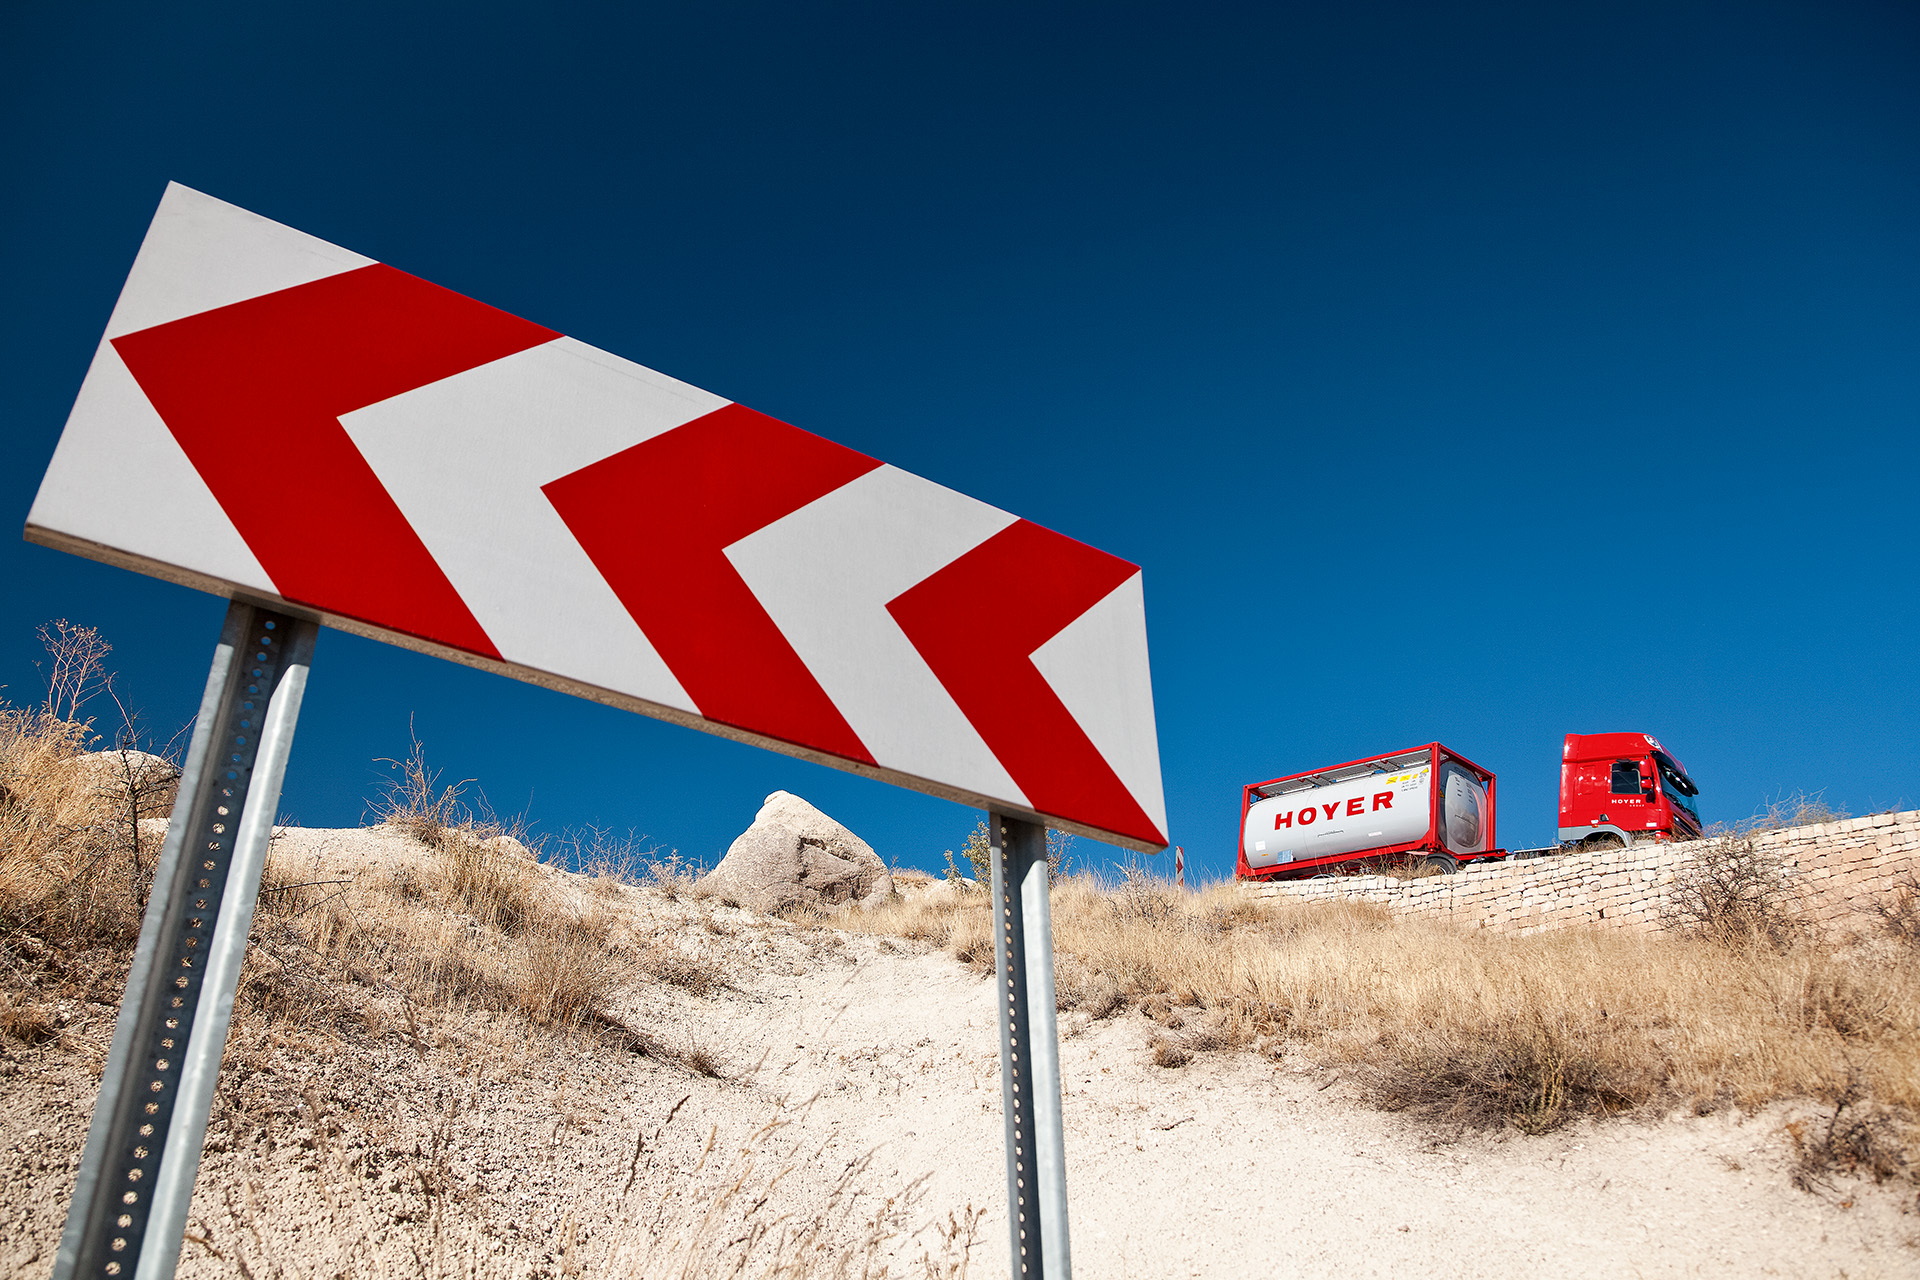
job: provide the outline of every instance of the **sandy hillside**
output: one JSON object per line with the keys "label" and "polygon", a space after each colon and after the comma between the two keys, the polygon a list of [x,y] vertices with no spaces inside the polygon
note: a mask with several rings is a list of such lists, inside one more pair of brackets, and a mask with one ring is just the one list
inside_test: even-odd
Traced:
{"label": "sandy hillside", "polygon": [[[758,1275],[784,1257],[792,1274],[1004,1275],[1006,1250],[997,1042],[989,984],[953,957],[907,942],[760,917],[719,903],[544,869],[561,900],[594,912],[641,964],[615,986],[598,1027],[557,1036],[512,1013],[419,1003],[380,983],[380,956],[367,952],[360,982],[344,982],[288,929],[264,928],[223,1075],[181,1271],[191,1277],[727,1275],[742,1255]],[[1909,1186],[1845,1182],[1822,1194],[1792,1188],[1782,1110],[1578,1124],[1546,1136],[1455,1131],[1365,1108],[1345,1081],[1293,1061],[1219,1052],[1172,1070],[1151,1064],[1148,1020],[1062,1015],[1074,1262],[1083,1276],[1920,1276],[1920,1222]],[[62,1034],[35,1047],[6,1046],[0,1100],[0,1264],[27,1280],[47,1276],[114,1011],[104,1004],[67,1004]],[[284,832],[275,851],[283,879],[336,880],[350,911],[360,884],[422,862],[431,853],[397,831]]]}

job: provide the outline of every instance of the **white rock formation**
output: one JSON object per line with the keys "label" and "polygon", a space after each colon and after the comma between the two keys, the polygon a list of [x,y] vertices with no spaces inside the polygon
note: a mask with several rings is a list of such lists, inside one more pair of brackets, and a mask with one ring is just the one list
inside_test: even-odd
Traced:
{"label": "white rock formation", "polygon": [[798,796],[779,790],[768,797],[749,828],[733,842],[720,864],[699,882],[699,887],[765,913],[796,906],[828,908],[851,902],[873,907],[890,899],[894,887],[888,868],[863,840]]}

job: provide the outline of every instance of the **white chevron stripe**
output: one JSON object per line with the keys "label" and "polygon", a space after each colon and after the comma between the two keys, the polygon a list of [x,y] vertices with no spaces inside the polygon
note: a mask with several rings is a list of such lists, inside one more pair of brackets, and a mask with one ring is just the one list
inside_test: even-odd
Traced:
{"label": "white chevron stripe", "polygon": [[103,340],[96,354],[27,519],[28,525],[139,554],[147,558],[272,595],[279,591],[239,534],[115,350]]}
{"label": "white chevron stripe", "polygon": [[1014,522],[1014,516],[891,466],[882,466],[726,548],[728,557],[879,764],[927,779],[1026,804],[1027,800],[886,609],[886,603]]}
{"label": "white chevron stripe", "polygon": [[1142,575],[1138,572],[1034,652],[1031,660],[1160,832],[1168,831],[1157,749],[1157,737],[1149,669]]}
{"label": "white chevron stripe", "polygon": [[[107,340],[102,340],[27,521],[30,526],[122,549],[272,595],[278,590],[233,526]],[[107,325],[108,339],[371,264],[363,257],[178,184],[169,184]]]}
{"label": "white chevron stripe", "polygon": [[[564,337],[345,415],[342,424],[505,659],[685,711],[695,711],[692,701],[539,489],[541,485],[727,404],[719,397]],[[637,520],[645,520],[647,493],[631,495]]]}
{"label": "white chevron stripe", "polygon": [[105,332],[108,339],[375,263],[370,259],[176,183],[169,184]]}

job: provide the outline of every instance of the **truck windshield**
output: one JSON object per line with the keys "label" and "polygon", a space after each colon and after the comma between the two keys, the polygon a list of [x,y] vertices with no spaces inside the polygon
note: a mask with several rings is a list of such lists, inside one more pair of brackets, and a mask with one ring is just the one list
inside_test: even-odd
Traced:
{"label": "truck windshield", "polygon": [[1665,791],[1674,803],[1680,805],[1697,819],[1698,815],[1694,799],[1698,792],[1698,788],[1673,759],[1660,752],[1654,752],[1653,757],[1662,777]]}

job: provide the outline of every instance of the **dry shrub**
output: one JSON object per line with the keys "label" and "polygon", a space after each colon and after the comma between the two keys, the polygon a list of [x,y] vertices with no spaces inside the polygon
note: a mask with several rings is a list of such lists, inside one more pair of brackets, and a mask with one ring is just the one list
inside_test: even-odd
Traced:
{"label": "dry shrub", "polygon": [[1909,950],[1920,950],[1920,871],[1910,866],[1896,882],[1893,892],[1873,905],[1884,935]]}
{"label": "dry shrub", "polygon": [[0,1038],[24,1045],[40,1044],[58,1037],[62,1028],[56,1011],[46,1005],[16,1000],[10,997],[0,997]]}
{"label": "dry shrub", "polygon": [[[1519,936],[1395,918],[1375,904],[1252,901],[1230,883],[1172,899],[1171,911],[1124,883],[1117,892],[1078,876],[1055,887],[1052,896],[1058,1003],[1104,1016],[1135,1006],[1178,1037],[1178,1048],[1295,1049],[1317,1063],[1345,1067],[1378,1103],[1543,1132],[1579,1114],[1606,1114],[1654,1102],[1752,1108],[1780,1099],[1829,1098],[1852,1071],[1866,1095],[1895,1116],[1920,1112],[1920,970],[1906,950],[1884,939],[1831,945],[1803,936],[1784,946],[1725,946],[1706,937],[1595,930]],[[840,913],[837,928],[923,939],[992,971],[988,906],[975,894]]]}
{"label": "dry shrub", "polygon": [[443,831],[439,843],[440,856],[436,865],[448,904],[468,914],[483,927],[514,935],[531,929],[540,911],[541,879],[531,852],[517,834],[492,824],[481,826],[470,823]]}
{"label": "dry shrub", "polygon": [[640,950],[637,959],[639,969],[655,979],[684,989],[695,996],[706,997],[716,991],[729,988],[720,967],[690,955],[668,942],[656,940]]}
{"label": "dry shrub", "polygon": [[591,825],[567,830],[557,842],[556,861],[578,868],[602,895],[615,896],[626,886],[655,890],[671,902],[683,896],[701,898],[709,895],[694,892],[693,885],[706,871],[704,865],[673,850],[662,852],[661,845],[644,843],[644,838],[632,832],[617,837],[607,829]]}
{"label": "dry shrub", "polygon": [[1858,1074],[1850,1074],[1831,1100],[1832,1110],[1824,1120],[1797,1118],[1786,1125],[1795,1152],[1793,1180],[1803,1191],[1829,1186],[1834,1175],[1869,1176],[1878,1184],[1912,1172],[1917,1148],[1913,1119],[1877,1103],[1867,1095]]}
{"label": "dry shrub", "polygon": [[719,1058],[704,1045],[693,1044],[681,1055],[681,1060],[686,1067],[695,1074],[707,1078],[723,1078],[724,1072]]}
{"label": "dry shrub", "polygon": [[567,1028],[614,1022],[602,1006],[606,997],[627,978],[633,966],[627,956],[609,946],[607,922],[595,911],[582,916],[550,911],[537,927],[522,936],[507,958],[507,986],[515,1008],[537,1026]]}
{"label": "dry shrub", "polygon": [[[654,889],[668,900],[673,901],[682,896],[697,900],[710,896],[696,887],[696,883],[707,871],[706,867],[695,860],[684,858],[675,850],[664,856],[649,856],[641,860],[639,882],[646,887]],[[727,898],[723,905],[737,907],[739,903]]]}
{"label": "dry shrub", "polygon": [[46,655],[45,663],[40,665],[48,692],[38,711],[47,719],[71,723],[80,722],[85,707],[102,693],[113,694],[114,678],[105,665],[112,648],[96,628],[73,624],[64,619],[56,619],[37,628],[36,633]]}
{"label": "dry shrub", "polygon": [[[795,900],[782,903],[774,907],[770,913],[773,917],[795,925],[816,929],[832,914],[833,908],[814,902],[802,900]],[[740,902],[728,897],[721,897],[722,905],[737,907]]]}
{"label": "dry shrub", "polygon": [[1697,934],[1723,946],[1763,945],[1785,951],[1806,932],[1796,910],[1796,897],[1781,854],[1762,848],[1749,834],[1728,834],[1690,844],[1688,859],[1678,869],[1662,912],[1668,928]]}
{"label": "dry shrub", "polygon": [[1135,860],[1130,860],[1121,866],[1121,882],[1109,893],[1109,905],[1117,915],[1151,925],[1172,921],[1180,912],[1182,895],[1173,886],[1151,874]]}
{"label": "dry shrub", "polygon": [[1589,1023],[1553,1014],[1536,1006],[1529,1022],[1518,1025],[1496,1020],[1480,1024],[1398,1028],[1386,1033],[1362,1070],[1375,1102],[1387,1109],[1418,1108],[1448,1120],[1480,1125],[1509,1121],[1526,1133],[1547,1132],[1576,1114],[1608,1114],[1629,1109],[1658,1095],[1662,1088],[1653,1054],[1640,1058],[1609,1052]]}
{"label": "dry shrub", "polygon": [[1851,813],[1843,806],[1837,808],[1826,803],[1823,791],[1810,793],[1797,791],[1789,794],[1784,793],[1765,803],[1750,817],[1733,822],[1717,822],[1708,826],[1704,834],[1709,838],[1748,836],[1764,832],[1821,824],[1847,819]]}
{"label": "dry shrub", "polygon": [[120,841],[118,808],[68,765],[82,753],[92,735],[89,725],[58,719],[38,710],[24,710],[0,705],[0,783],[8,797],[0,816],[0,929],[29,932],[55,945],[86,945],[120,941],[137,932],[139,899],[128,847]]}
{"label": "dry shrub", "polygon": [[[89,629],[41,629],[51,645],[56,685],[41,708],[19,708],[0,702],[0,953],[13,985],[54,987],[88,999],[111,1000],[124,977],[125,958],[137,936],[160,841],[140,831],[140,821],[169,811],[173,793],[169,768],[150,769],[144,756],[122,753],[86,754],[97,738],[91,721],[71,719],[94,689],[111,687],[98,668],[106,648]],[[134,741],[130,727],[121,736],[130,748]]]}
{"label": "dry shrub", "polygon": [[[961,851],[967,865],[963,870],[952,849],[945,851],[945,878],[959,887],[969,879],[976,890],[991,884],[993,857],[990,832],[984,819],[977,822]],[[1072,874],[1072,852],[1076,838],[1069,833],[1048,829],[1045,839],[1049,884],[1054,884]]]}
{"label": "dry shrub", "polygon": [[1189,1050],[1172,1040],[1157,1036],[1152,1043],[1151,1059],[1154,1064],[1163,1068],[1177,1068],[1187,1065],[1192,1059],[1192,1054]]}
{"label": "dry shrub", "polygon": [[429,846],[437,847],[448,830],[472,823],[472,815],[460,799],[472,779],[441,787],[441,772],[427,766],[423,746],[416,734],[412,737],[410,754],[405,760],[381,759],[396,776],[387,781],[370,807],[378,821],[402,831]]}

